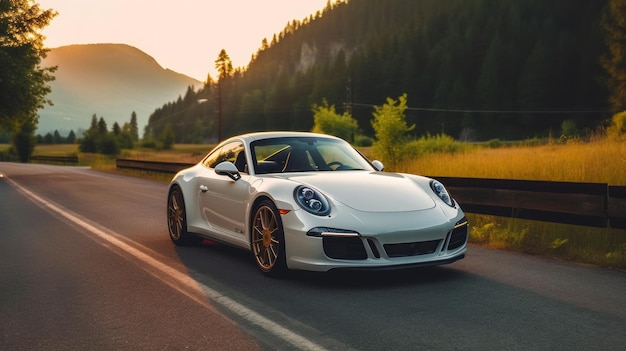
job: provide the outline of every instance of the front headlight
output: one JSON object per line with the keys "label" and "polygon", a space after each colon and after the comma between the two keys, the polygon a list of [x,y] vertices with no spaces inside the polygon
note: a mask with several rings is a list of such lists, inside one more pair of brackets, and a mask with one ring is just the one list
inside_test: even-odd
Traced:
{"label": "front headlight", "polygon": [[322,216],[327,215],[330,211],[330,207],[329,203],[325,197],[319,192],[310,187],[304,186],[298,186],[294,192],[294,196],[297,202],[303,209],[312,214]]}
{"label": "front headlight", "polygon": [[442,184],[439,181],[433,180],[430,183],[431,188],[436,195],[444,202],[448,205],[452,207],[455,205],[454,201],[448,192]]}

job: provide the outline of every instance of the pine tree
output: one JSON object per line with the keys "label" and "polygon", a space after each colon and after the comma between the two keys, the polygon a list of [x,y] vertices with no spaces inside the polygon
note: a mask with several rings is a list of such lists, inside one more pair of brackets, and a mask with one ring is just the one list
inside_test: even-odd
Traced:
{"label": "pine tree", "polygon": [[130,134],[133,141],[135,142],[139,140],[138,125],[137,119],[137,115],[135,111],[133,111],[131,115],[130,128]]}
{"label": "pine tree", "polygon": [[76,139],[76,136],[73,130],[70,130],[70,131],[67,138],[66,137],[66,142],[69,144],[74,144]]}
{"label": "pine tree", "polygon": [[108,132],[108,128],[106,123],[103,117],[100,117],[97,124],[97,133],[100,135],[106,135]]}
{"label": "pine tree", "polygon": [[119,136],[121,134],[122,130],[118,123],[119,122],[114,122],[112,129],[112,133],[116,136]]}
{"label": "pine tree", "polygon": [[231,77],[234,71],[231,59],[225,50],[226,49],[222,49],[219,54],[217,59],[215,62],[215,67],[218,71],[219,75],[219,80],[225,79]]}
{"label": "pine tree", "polygon": [[97,116],[98,115],[94,114],[92,116],[90,127],[88,130],[88,131],[96,133],[98,129],[98,121]]}
{"label": "pine tree", "polygon": [[232,62],[230,58],[224,49],[219,52],[218,58],[215,62],[215,67],[218,71],[219,75],[218,86],[218,127],[217,140],[218,142],[222,140],[222,116],[223,88],[226,81],[231,77],[233,73],[233,69]]}
{"label": "pine tree", "polygon": [[58,130],[55,130],[53,134],[53,143],[56,144],[61,144],[63,143],[63,139],[60,134]]}

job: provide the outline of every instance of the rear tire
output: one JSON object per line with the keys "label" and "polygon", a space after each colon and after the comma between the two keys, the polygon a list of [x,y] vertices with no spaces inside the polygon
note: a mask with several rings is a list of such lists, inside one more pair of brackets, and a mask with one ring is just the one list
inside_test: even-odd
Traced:
{"label": "rear tire", "polygon": [[169,235],[171,240],[177,245],[185,246],[197,244],[201,242],[201,238],[189,233],[187,230],[186,209],[182,191],[179,186],[173,186],[168,195],[167,208],[167,216]]}
{"label": "rear tire", "polygon": [[281,219],[277,209],[273,202],[267,199],[260,202],[254,209],[252,213],[251,236],[251,247],[257,266],[262,273],[268,276],[275,277],[280,277],[285,275],[287,271],[284,233]]}

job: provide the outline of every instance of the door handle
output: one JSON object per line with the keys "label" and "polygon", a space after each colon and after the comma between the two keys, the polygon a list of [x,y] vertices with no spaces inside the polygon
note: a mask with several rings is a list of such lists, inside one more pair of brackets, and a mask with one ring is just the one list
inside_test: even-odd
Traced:
{"label": "door handle", "polygon": [[200,185],[200,188],[201,192],[206,193],[208,191],[208,187],[205,185]]}

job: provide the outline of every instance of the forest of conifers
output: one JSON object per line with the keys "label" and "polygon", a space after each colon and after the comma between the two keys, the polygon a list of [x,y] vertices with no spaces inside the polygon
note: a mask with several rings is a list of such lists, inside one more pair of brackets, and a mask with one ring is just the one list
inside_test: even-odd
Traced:
{"label": "forest of conifers", "polygon": [[324,98],[341,113],[348,111],[356,119],[363,135],[374,136],[371,124],[373,105],[383,105],[388,97],[396,99],[405,92],[408,97],[407,123],[416,125],[414,136],[443,133],[462,140],[521,139],[560,134],[562,122],[566,120],[583,134],[603,124],[611,115],[601,58],[606,52],[601,16],[608,0],[352,0],[329,4],[323,11],[306,19],[289,23],[282,32],[262,42],[247,67],[235,69],[231,76],[210,81],[200,89],[189,88],[185,96],[158,109],[151,115],[145,135],[158,136],[167,126],[174,131],[177,143],[191,143],[215,140],[220,112],[224,137],[243,132],[265,130],[310,130],[313,125],[312,104],[321,104]]}

